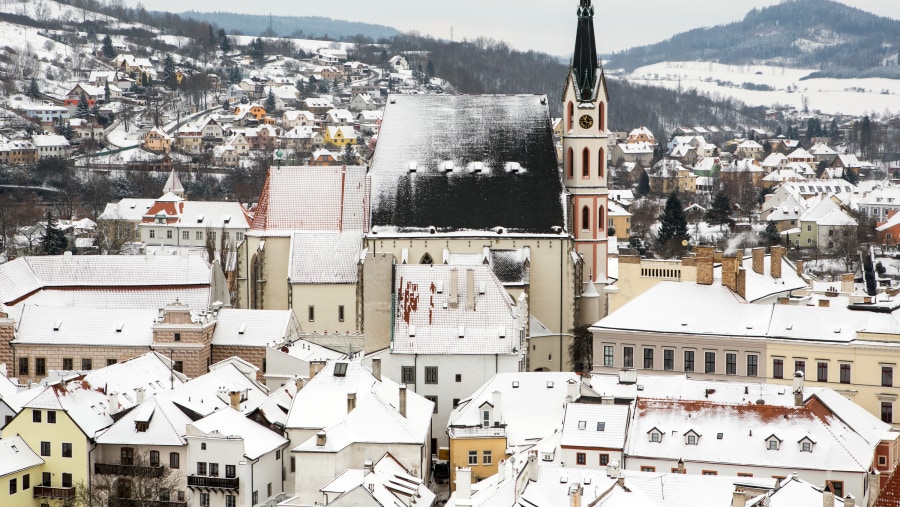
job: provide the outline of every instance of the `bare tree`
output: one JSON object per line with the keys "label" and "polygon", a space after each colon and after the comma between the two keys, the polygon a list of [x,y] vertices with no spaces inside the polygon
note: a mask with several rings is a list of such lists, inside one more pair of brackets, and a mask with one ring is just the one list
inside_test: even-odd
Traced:
{"label": "bare tree", "polygon": [[183,473],[163,465],[157,459],[154,463],[146,453],[138,453],[130,464],[108,464],[97,466],[89,484],[82,483],[76,484],[74,500],[68,504],[72,507],[152,507],[164,502],[186,502],[186,493],[183,488],[185,483]]}
{"label": "bare tree", "polygon": [[855,261],[858,260],[858,255],[860,243],[858,237],[856,227],[840,227],[834,229],[833,244],[832,250],[835,256],[842,260],[845,268],[845,272],[853,272]]}

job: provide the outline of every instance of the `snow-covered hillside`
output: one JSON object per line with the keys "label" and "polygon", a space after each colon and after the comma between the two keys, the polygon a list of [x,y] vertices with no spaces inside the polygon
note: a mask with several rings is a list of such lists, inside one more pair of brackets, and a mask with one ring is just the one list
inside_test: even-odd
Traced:
{"label": "snow-covered hillside", "polygon": [[625,76],[631,81],[670,88],[695,89],[708,93],[733,97],[751,105],[768,106],[779,104],[791,106],[803,110],[805,100],[810,111],[819,110],[824,113],[838,113],[860,115],[872,112],[882,114],[886,111],[897,113],[900,108],[900,80],[878,78],[862,79],[816,79],[800,80],[815,70],[758,65],[726,65],[709,62],[664,62],[639,68]]}

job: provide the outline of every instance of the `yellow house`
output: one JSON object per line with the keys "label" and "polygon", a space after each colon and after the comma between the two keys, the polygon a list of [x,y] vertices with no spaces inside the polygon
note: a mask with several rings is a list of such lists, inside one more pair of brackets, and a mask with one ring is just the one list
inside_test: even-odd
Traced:
{"label": "yellow house", "polygon": [[35,493],[41,482],[44,460],[28,447],[27,443],[18,435],[0,440],[0,505],[7,507],[28,507],[40,505],[41,501]]}
{"label": "yellow house", "polygon": [[158,127],[154,127],[145,134],[143,141],[144,148],[151,151],[167,153],[171,152],[172,139],[165,131]]}
{"label": "yellow house", "polygon": [[630,237],[631,227],[631,222],[632,214],[623,207],[614,202],[610,201],[608,205],[608,227],[615,230],[615,236],[618,241],[628,241]]}
{"label": "yellow house", "polygon": [[357,142],[357,138],[355,130],[351,127],[347,126],[329,126],[326,130],[324,138],[324,143],[327,145],[342,147],[348,145],[355,145]]}
{"label": "yellow house", "polygon": [[33,478],[33,496],[36,504],[47,504],[53,507],[62,506],[74,499],[78,483],[88,484],[89,464],[89,453],[96,433],[112,424],[107,396],[86,383],[82,378],[67,382],[65,386],[59,384],[47,387],[23,408],[4,429],[4,434],[19,435],[32,450],[44,461],[40,477]]}
{"label": "yellow house", "polygon": [[[553,433],[564,417],[567,401],[577,400],[580,395],[580,384],[575,373],[545,372],[497,373],[469,398],[461,401],[451,414],[447,427],[450,443],[450,488],[455,490],[456,468],[470,468],[474,482],[497,474],[499,462],[507,458],[507,450],[532,445],[535,440]],[[543,414],[536,418],[535,407],[539,407]]]}

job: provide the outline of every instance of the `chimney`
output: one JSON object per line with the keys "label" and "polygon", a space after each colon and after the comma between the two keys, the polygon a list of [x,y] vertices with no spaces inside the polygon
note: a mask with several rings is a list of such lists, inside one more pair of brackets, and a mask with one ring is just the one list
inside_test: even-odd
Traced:
{"label": "chimney", "polygon": [[111,417],[119,412],[119,394],[115,392],[111,392],[109,395],[109,413]]}
{"label": "chimney", "polygon": [[493,424],[496,425],[500,423],[503,419],[502,404],[502,393],[498,390],[492,391],[493,419]]}
{"label": "chimney", "polygon": [[303,389],[307,381],[303,378],[299,377],[295,379],[295,383],[296,391],[298,392]]}
{"label": "chimney", "polygon": [[406,417],[407,407],[407,388],[405,384],[400,384],[399,389],[399,411],[401,416]]}
{"label": "chimney", "polygon": [[855,292],[855,282],[853,273],[846,273],[841,275],[841,292],[851,294]]}
{"label": "chimney", "polygon": [[456,475],[455,483],[456,487],[456,494],[457,501],[462,500],[467,502],[462,505],[468,505],[468,501],[471,500],[471,468],[456,468]]}
{"label": "chimney", "polygon": [[452,310],[458,308],[458,271],[455,267],[450,269],[450,287],[449,306]]}
{"label": "chimney", "polygon": [[527,468],[527,474],[528,480],[533,481],[537,481],[539,477],[539,473],[540,469],[538,463],[538,450],[529,451],[528,457]]}
{"label": "chimney", "polygon": [[834,494],[831,488],[830,483],[826,483],[826,485],[823,491],[822,498],[822,503],[823,507],[834,507]]}
{"label": "chimney", "polygon": [[347,393],[347,412],[350,413],[356,406],[356,393],[350,392],[351,393]]}
{"label": "chimney", "polygon": [[695,248],[696,256],[699,257],[708,257],[712,259],[714,255],[714,248],[709,246],[698,246]]}
{"label": "chimney", "polygon": [[327,436],[325,432],[323,431],[319,431],[316,435],[316,446],[321,447],[325,445],[327,440]]}
{"label": "chimney", "polygon": [[382,381],[381,359],[380,357],[376,357],[372,359],[372,374],[378,381]]}
{"label": "chimney", "polygon": [[567,382],[567,401],[574,402],[578,400],[579,396],[579,384],[578,380],[574,379],[569,379]]}
{"label": "chimney", "polygon": [[316,376],[318,372],[322,370],[325,365],[325,361],[309,361],[309,380],[312,380]]}
{"label": "chimney", "polygon": [[770,269],[771,277],[776,279],[782,277],[782,261],[785,251],[784,247],[778,246],[772,246],[771,249],[771,256]]}
{"label": "chimney", "polygon": [[804,262],[801,260],[797,260],[796,263],[796,269],[797,275],[802,277],[803,273],[804,266]]}
{"label": "chimney", "polygon": [[740,268],[737,273],[736,280],[736,287],[735,292],[742,298],[746,299],[746,271],[744,268]]}
{"label": "chimney", "polygon": [[697,257],[697,285],[712,285],[713,281],[713,260],[712,256]]}
{"label": "chimney", "polygon": [[141,387],[139,387],[135,389],[136,397],[136,403],[139,405],[143,403],[146,399],[146,392],[145,388]]}
{"label": "chimney", "polygon": [[686,474],[686,470],[685,465],[683,459],[680,458],[677,464],[677,473],[682,474]]}
{"label": "chimney", "polygon": [[830,300],[826,299],[821,299],[819,300],[818,301],[818,306],[820,307],[824,307],[826,308],[830,306]]}
{"label": "chimney", "polygon": [[569,503],[570,507],[581,507],[581,489],[580,484],[571,484],[569,491],[569,495],[570,501]]}
{"label": "chimney", "polygon": [[370,473],[373,471],[374,465],[372,460],[367,458],[364,462],[363,467],[366,474]]}
{"label": "chimney", "polygon": [[759,247],[757,248],[753,248],[751,252],[752,254],[752,268],[754,272],[760,274],[764,274],[764,263],[765,247]]}
{"label": "chimney", "polygon": [[734,292],[737,292],[737,282],[738,258],[733,256],[729,256],[727,257],[723,257],[722,262],[722,284]]}
{"label": "chimney", "polygon": [[240,411],[241,392],[237,390],[230,390],[229,395],[230,407],[237,411]]}
{"label": "chimney", "polygon": [[618,478],[620,474],[619,461],[613,460],[607,464],[607,468],[606,473],[609,478]]}
{"label": "chimney", "polygon": [[475,280],[475,273],[474,269],[470,268],[466,270],[467,279],[466,277],[466,309],[470,311],[474,310],[475,306],[475,297],[476,293]]}
{"label": "chimney", "polygon": [[796,407],[802,406],[803,402],[804,377],[804,373],[800,371],[796,371],[794,374],[793,384],[794,404]]}
{"label": "chimney", "polygon": [[625,477],[623,476],[619,476],[616,481],[618,486],[624,489],[625,487],[626,489],[625,482]]}
{"label": "chimney", "polygon": [[746,507],[747,496],[744,490],[739,485],[733,493],[733,496],[731,506],[734,507]]}

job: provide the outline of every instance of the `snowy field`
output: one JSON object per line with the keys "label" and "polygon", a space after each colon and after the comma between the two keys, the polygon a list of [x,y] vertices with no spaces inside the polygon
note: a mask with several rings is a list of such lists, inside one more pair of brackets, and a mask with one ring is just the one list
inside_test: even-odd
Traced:
{"label": "snowy field", "polygon": [[[639,68],[625,76],[631,82],[674,88],[680,86],[685,90],[693,88],[706,93],[732,97],[754,106],[769,106],[780,104],[803,109],[803,97],[807,100],[809,109],[831,114],[838,113],[859,115],[873,112],[880,115],[888,110],[895,113],[900,111],[900,80],[878,78],[860,79],[820,79],[800,80],[816,70],[759,65],[727,65],[709,62],[664,62]],[[745,83],[773,87],[772,91],[747,90],[740,87]]]}

